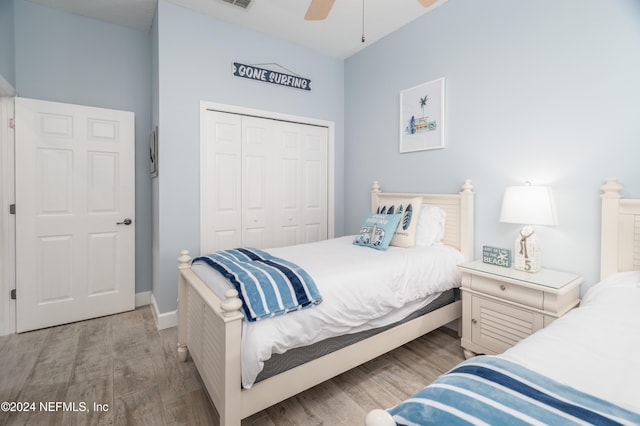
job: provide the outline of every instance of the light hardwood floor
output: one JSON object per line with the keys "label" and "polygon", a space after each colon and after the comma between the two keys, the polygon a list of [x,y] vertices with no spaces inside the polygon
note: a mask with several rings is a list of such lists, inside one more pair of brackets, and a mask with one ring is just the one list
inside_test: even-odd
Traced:
{"label": "light hardwood floor", "polygon": [[[25,412],[0,412],[0,425],[199,425],[218,424],[217,415],[208,398],[192,362],[178,362],[176,354],[176,328],[157,331],[149,306],[130,312],[21,334],[0,337],[0,401],[34,404],[34,410]],[[464,359],[458,335],[450,329],[441,328],[406,345],[244,420],[242,425],[361,425],[369,409],[391,406],[412,394]],[[40,403],[46,403],[47,412]]]}

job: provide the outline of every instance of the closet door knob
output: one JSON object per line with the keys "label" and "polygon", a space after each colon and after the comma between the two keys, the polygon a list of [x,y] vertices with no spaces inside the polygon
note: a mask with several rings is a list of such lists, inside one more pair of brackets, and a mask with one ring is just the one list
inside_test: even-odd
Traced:
{"label": "closet door knob", "polygon": [[133,222],[132,221],[130,218],[128,218],[124,219],[122,222],[118,222],[115,224],[119,225],[121,225],[123,224],[128,226],[129,225]]}

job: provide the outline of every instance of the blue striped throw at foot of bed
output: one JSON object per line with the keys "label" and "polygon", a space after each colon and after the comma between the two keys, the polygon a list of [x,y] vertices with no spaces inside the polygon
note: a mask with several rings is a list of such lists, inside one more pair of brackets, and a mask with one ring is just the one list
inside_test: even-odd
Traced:
{"label": "blue striped throw at foot of bed", "polygon": [[388,410],[398,425],[529,425],[533,424],[542,425],[636,425],[640,424],[640,413],[635,413],[564,385],[515,363],[492,356],[478,356],[462,363],[407,400]]}
{"label": "blue striped throw at foot of bed", "polygon": [[227,278],[238,292],[243,304],[243,310],[246,320],[254,321],[321,304],[322,298],[313,280],[303,269],[291,262],[278,258],[258,249],[252,248],[238,248],[220,251],[207,255],[195,258],[192,262],[203,261]]}

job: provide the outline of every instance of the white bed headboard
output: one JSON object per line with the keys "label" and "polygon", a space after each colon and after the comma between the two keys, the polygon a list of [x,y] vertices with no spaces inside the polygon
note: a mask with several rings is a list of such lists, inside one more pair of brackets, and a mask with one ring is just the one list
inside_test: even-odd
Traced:
{"label": "white bed headboard", "polygon": [[623,199],[621,193],[622,187],[616,179],[609,177],[602,187],[601,202],[601,267],[600,278],[603,279],[614,273],[623,271],[640,270],[640,199]]}
{"label": "white bed headboard", "polygon": [[460,192],[453,194],[396,193],[382,192],[379,184],[376,180],[371,187],[371,211],[375,212],[381,200],[396,200],[409,199],[420,196],[425,204],[437,205],[445,211],[446,215],[444,243],[454,247],[461,251],[467,260],[473,260],[474,210],[474,197],[473,186],[470,179],[465,179]]}

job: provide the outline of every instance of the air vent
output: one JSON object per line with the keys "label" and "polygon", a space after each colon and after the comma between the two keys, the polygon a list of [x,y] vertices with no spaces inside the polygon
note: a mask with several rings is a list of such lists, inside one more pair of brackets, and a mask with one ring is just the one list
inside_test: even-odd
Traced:
{"label": "air vent", "polygon": [[251,2],[251,0],[221,0],[223,1],[239,7],[245,8],[246,9],[249,5]]}

